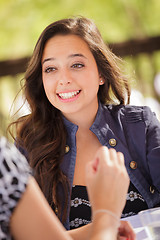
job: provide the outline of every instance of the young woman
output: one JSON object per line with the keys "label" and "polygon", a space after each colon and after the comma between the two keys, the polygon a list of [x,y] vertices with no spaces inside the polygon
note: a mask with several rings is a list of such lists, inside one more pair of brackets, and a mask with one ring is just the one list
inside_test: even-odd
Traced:
{"label": "young woman", "polygon": [[123,152],[125,158],[125,164],[131,181],[127,196],[127,200],[122,217],[133,215],[144,209],[153,207],[160,203],[160,177],[159,173],[160,165],[160,124],[148,107],[140,107],[125,105],[130,100],[130,90],[128,82],[122,75],[117,63],[118,59],[107,47],[94,23],[90,19],[83,18],[63,19],[53,23],[44,29],[38,40],[25,75],[24,94],[30,106],[31,113],[27,116],[21,118],[16,121],[16,143],[20,150],[27,158],[34,171],[34,175],[50,205],[63,223],[66,229],[73,229],[88,224],[91,220],[91,205],[87,195],[85,175],[86,164],[91,160],[101,145]]}
{"label": "young woman", "polygon": [[[122,154],[114,151],[109,151],[107,148],[103,147],[98,150],[93,160],[86,166],[86,181],[89,192],[90,199],[93,207],[93,221],[92,226],[85,236],[81,236],[80,232],[79,237],[75,235],[74,230],[66,233],[65,229],[60,223],[53,212],[50,208],[45,198],[34,179],[31,175],[31,171],[26,160],[14,146],[8,143],[6,139],[3,136],[0,140],[0,239],[7,240],[11,239],[13,235],[15,240],[33,240],[48,240],[55,239],[59,240],[80,239],[117,239],[118,228],[120,224],[119,218],[125,203],[125,196],[127,192],[129,181],[128,175],[124,165],[124,159]],[[119,230],[119,234],[123,235],[125,238],[135,239],[134,233],[130,231],[130,228],[121,224]],[[104,200],[105,194],[111,191],[110,197],[105,202]],[[119,194],[117,193],[121,193],[121,198],[118,200]],[[109,185],[111,180],[114,186]],[[121,186],[123,186],[123,191],[120,192]],[[116,172],[116,179],[114,173]],[[106,185],[106,179],[108,182]],[[95,188],[96,185],[97,191]]]}

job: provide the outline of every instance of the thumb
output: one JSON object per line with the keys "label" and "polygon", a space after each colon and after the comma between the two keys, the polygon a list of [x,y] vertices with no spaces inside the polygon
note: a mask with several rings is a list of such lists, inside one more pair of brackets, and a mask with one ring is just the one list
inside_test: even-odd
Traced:
{"label": "thumb", "polygon": [[96,158],[95,159],[91,161],[86,164],[86,180],[88,178],[92,178],[97,172],[99,164],[99,160],[100,159]]}
{"label": "thumb", "polygon": [[99,164],[99,158],[97,157],[92,161],[92,165],[93,171],[97,172]]}

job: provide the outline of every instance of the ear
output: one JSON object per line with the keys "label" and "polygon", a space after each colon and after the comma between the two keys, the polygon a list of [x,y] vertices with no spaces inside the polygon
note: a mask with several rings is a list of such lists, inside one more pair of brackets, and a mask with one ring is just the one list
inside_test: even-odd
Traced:
{"label": "ear", "polygon": [[100,76],[99,81],[99,85],[103,85],[104,84],[104,80],[103,77]]}

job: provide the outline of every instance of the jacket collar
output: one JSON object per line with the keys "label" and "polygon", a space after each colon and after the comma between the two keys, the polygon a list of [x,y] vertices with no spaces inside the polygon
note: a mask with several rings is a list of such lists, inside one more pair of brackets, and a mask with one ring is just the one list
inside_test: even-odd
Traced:
{"label": "jacket collar", "polygon": [[[102,105],[100,101],[99,100],[98,110],[96,115],[95,120],[91,126],[90,128],[91,132],[93,129],[104,127],[103,126],[105,123],[103,114],[104,112],[104,108],[108,108],[107,107]],[[78,130],[78,126],[75,124],[71,122],[63,116],[63,120],[66,127],[68,131],[74,130]],[[108,120],[109,122],[109,117]]]}

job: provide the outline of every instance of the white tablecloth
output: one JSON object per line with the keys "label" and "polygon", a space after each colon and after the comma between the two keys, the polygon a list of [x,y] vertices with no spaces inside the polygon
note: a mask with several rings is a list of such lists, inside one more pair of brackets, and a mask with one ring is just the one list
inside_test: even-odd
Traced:
{"label": "white tablecloth", "polygon": [[129,221],[134,229],[137,237],[137,240],[149,240],[149,239],[145,230],[140,221],[139,216],[140,215],[135,215],[133,216],[121,219],[122,220]]}

